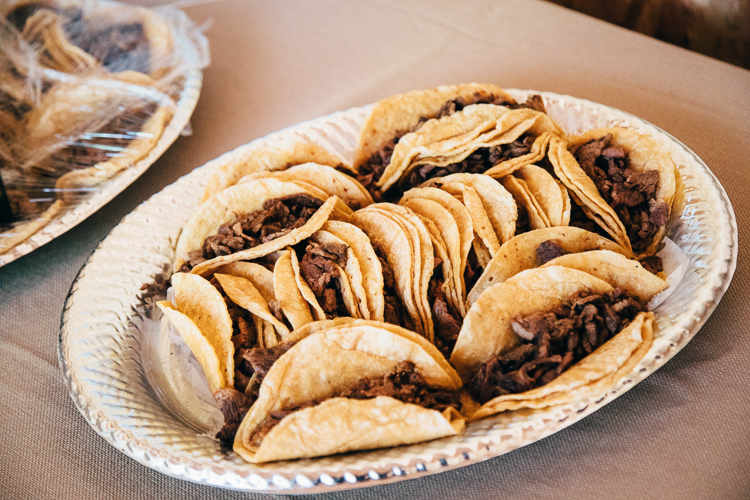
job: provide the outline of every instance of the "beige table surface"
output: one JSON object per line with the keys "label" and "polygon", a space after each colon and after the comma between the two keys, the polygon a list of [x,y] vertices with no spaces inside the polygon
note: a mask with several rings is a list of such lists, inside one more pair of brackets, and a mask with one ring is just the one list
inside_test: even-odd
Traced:
{"label": "beige table surface", "polygon": [[747,253],[750,218],[750,73],[540,1],[397,1],[252,1],[234,0],[192,6],[185,9],[197,22],[213,19],[208,31],[213,61],[205,73],[204,91],[193,118],[193,136],[181,138],[144,176],[87,221],[37,251],[0,269],[0,498],[21,499],[261,498],[175,480],[148,469],[112,448],[87,425],[72,403],[62,381],[56,354],[60,315],[69,286],[89,254],[114,225],[142,201],[201,164],[243,143],[303,120],[372,102],[394,93],[441,84],[475,81],[575,95],[626,110],[658,125],[680,139],[706,161],[727,189],[739,222],[740,253],[734,281],[716,311],[691,343],[664,367],[622,397],[582,421],[550,437],[499,458],[425,478],[349,492],[330,494],[330,498],[656,498],[685,499],[750,498],[750,264]]}

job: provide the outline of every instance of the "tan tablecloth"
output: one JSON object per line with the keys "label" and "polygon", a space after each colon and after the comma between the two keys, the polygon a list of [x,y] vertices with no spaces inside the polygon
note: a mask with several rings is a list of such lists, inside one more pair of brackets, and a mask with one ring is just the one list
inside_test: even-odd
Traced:
{"label": "tan tablecloth", "polygon": [[540,89],[582,97],[629,111],[669,131],[704,159],[727,189],[739,221],[740,255],[733,284],[711,318],[689,345],[664,367],[622,397],[573,426],[528,447],[476,465],[411,481],[330,495],[334,498],[675,498],[750,498],[750,264],[746,253],[750,215],[750,73],[546,3],[534,1],[398,1],[354,2],[335,0],[311,2],[234,0],[198,5],[185,9],[197,22],[213,19],[208,31],[214,63],[206,70],[203,94],[193,118],[193,136],[181,138],[146,174],[108,205],[67,234],[0,270],[0,497],[72,499],[119,498],[260,498],[174,480],[137,464],[97,436],[75,409],[63,384],[57,361],[57,336],[64,299],[73,278],[99,240],[136,205],[192,169],[230,149],[285,126],[331,112],[369,103],[394,93],[446,83],[477,81],[508,87]]}

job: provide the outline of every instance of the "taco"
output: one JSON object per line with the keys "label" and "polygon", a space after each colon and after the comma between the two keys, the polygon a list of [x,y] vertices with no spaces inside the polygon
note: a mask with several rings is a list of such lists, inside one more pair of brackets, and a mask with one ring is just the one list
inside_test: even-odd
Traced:
{"label": "taco", "polygon": [[402,224],[387,213],[377,209],[379,203],[354,212],[351,221],[367,235],[379,259],[383,275],[384,285],[384,321],[418,331],[424,331],[422,316],[416,308],[419,295],[415,295],[415,263],[417,259],[414,253],[411,237]]}
{"label": "taco", "polygon": [[310,143],[285,139],[277,139],[270,141],[265,141],[261,143],[252,143],[225,155],[209,163],[217,170],[210,179],[205,189],[202,201],[205,201],[218,192],[237,183],[244,177],[253,173],[282,171],[293,166],[308,163],[333,167],[345,167],[343,161],[320,146]]}
{"label": "taco", "polygon": [[[177,273],[172,276],[176,305],[168,301],[162,301],[157,304],[191,350],[206,376],[208,386],[225,417],[225,423],[216,438],[231,444],[241,419],[257,398],[261,382],[274,362],[297,342],[317,330],[315,325],[290,331],[287,320],[279,307],[262,296],[270,291],[261,292],[245,277],[230,274],[216,273],[208,280],[193,274]],[[252,263],[233,263],[220,268],[224,271],[257,278],[259,274]],[[340,323],[333,323],[325,326],[335,326]]]}
{"label": "taco", "polygon": [[484,173],[494,168],[493,173],[507,175],[524,165],[533,163],[542,159],[551,137],[564,136],[562,129],[543,112],[526,109],[511,110],[505,107],[488,104],[476,104],[441,119],[428,121],[418,130],[402,137],[394,149],[391,160],[377,184],[379,189],[384,192],[399,184],[401,191],[421,184],[430,179],[454,173]]}
{"label": "taco", "polygon": [[605,237],[571,226],[569,227],[557,227],[531,231],[517,236],[505,243],[497,254],[486,267],[482,274],[468,294],[467,301],[469,305],[473,304],[485,290],[491,286],[508,279],[523,271],[543,265],[555,258],[570,253],[576,253],[592,250],[606,250],[630,256],[627,251]]}
{"label": "taco", "polygon": [[594,221],[622,246],[632,251],[637,256],[655,255],[665,234],[676,192],[676,169],[669,153],[653,138],[628,129],[614,128],[592,130],[580,136],[571,138],[568,145],[554,138],[550,145],[549,158],[554,167],[556,174],[569,190],[574,199],[588,218]]}
{"label": "taco", "polygon": [[0,11],[23,35],[26,40],[43,48],[41,60],[48,67],[67,73],[78,73],[102,68],[111,73],[130,71],[148,75],[156,79],[164,77],[177,62],[174,57],[175,43],[169,25],[160,17],[149,9],[133,6],[126,6],[115,3],[98,4],[82,7],[79,2],[68,0],[11,0],[4,3]]}
{"label": "taco", "polygon": [[338,196],[345,205],[355,210],[362,208],[373,203],[370,193],[354,178],[329,166],[310,162],[299,165],[292,166],[285,170],[277,171],[262,171],[249,174],[240,179],[239,184],[255,179],[270,177],[295,182],[302,182],[316,187],[323,191],[329,196]]}
{"label": "taco", "polygon": [[569,225],[571,209],[570,198],[567,190],[563,184],[543,168],[530,164],[519,168],[512,174],[515,178],[523,181],[540,212],[545,215],[551,227]]}
{"label": "taco", "polygon": [[397,144],[404,135],[417,130],[427,121],[448,116],[462,110],[467,106],[480,103],[488,103],[509,108],[523,107],[544,111],[544,104],[540,96],[532,96],[524,104],[518,104],[512,97],[499,87],[493,85],[473,83],[438,87],[434,89],[414,91],[393,96],[382,100],[375,105],[372,112],[363,126],[354,155],[353,165],[359,181],[372,192],[377,201],[381,201],[380,192],[376,187],[385,169],[391,162],[391,157]]}
{"label": "taco", "polygon": [[215,268],[228,263],[243,260],[254,260],[301,241],[319,229],[331,215],[335,206],[341,201],[336,197],[318,198],[296,184],[275,179],[260,179],[223,190],[199,206],[182,231],[175,250],[175,270],[204,274]]}
{"label": "taco", "polygon": [[89,80],[84,84],[56,83],[44,94],[39,104],[24,116],[25,136],[20,140],[26,153],[22,159],[21,169],[28,173],[58,177],[54,189],[68,199],[79,196],[92,186],[99,184],[144,158],[154,148],[173,115],[175,106],[171,99],[151,88],[137,87],[115,77],[108,79]]}
{"label": "taco", "polygon": [[482,407],[470,417],[475,420],[501,411],[523,408],[536,408],[576,401],[607,389],[633,368],[649,349],[653,333],[654,314],[645,312],[638,298],[582,271],[554,266],[548,268],[528,270],[485,291],[468,313],[451,362],[465,381],[468,391]]}
{"label": "taco", "polygon": [[234,451],[251,463],[321,456],[350,451],[410,444],[456,434],[462,430],[464,420],[457,411],[460,382],[451,368],[438,360],[442,357],[430,344],[412,332],[400,329],[353,323],[317,332],[300,341],[273,364],[261,385],[259,398],[240,425],[234,441]]}
{"label": "taco", "polygon": [[[517,205],[512,195],[499,183],[486,175],[462,173],[455,173],[429,181],[424,185],[437,187],[455,195],[462,196],[464,203],[469,211],[476,228],[478,221],[484,218],[477,217],[476,213],[483,211],[489,220],[497,240],[503,244],[514,236],[516,229]],[[475,206],[469,202],[466,195],[467,191],[465,186],[472,188],[481,201],[481,206]]]}
{"label": "taco", "polygon": [[[321,229],[312,235],[310,239],[305,245],[304,254],[299,262],[301,275],[313,290],[315,295],[327,317],[340,316],[350,316],[356,318],[371,319],[367,295],[364,285],[366,281],[365,274],[373,272],[372,268],[363,268],[351,246],[345,241],[331,232]],[[350,224],[339,221],[340,225],[352,226]],[[366,244],[371,247],[368,240]]]}
{"label": "taco", "polygon": [[668,282],[646,269],[636,260],[629,259],[620,253],[607,250],[591,250],[578,253],[571,253],[559,256],[542,265],[541,267],[560,266],[584,271],[605,281],[616,288],[621,288],[637,297],[642,304],[646,304],[654,296],[668,288]]}
{"label": "taco", "polygon": [[445,191],[434,187],[415,188],[406,192],[401,199],[401,204],[408,207],[416,213],[433,221],[442,235],[446,245],[446,249],[453,268],[453,272],[455,296],[459,303],[457,308],[461,315],[465,316],[465,306],[463,306],[468,288],[473,284],[476,267],[472,267],[477,260],[474,254],[475,233],[471,215],[463,203]]}
{"label": "taco", "polygon": [[[446,254],[447,263],[451,266],[449,271],[443,271],[444,276],[451,276],[448,285],[450,291],[449,296],[453,306],[461,315],[465,315],[465,288],[463,274],[473,238],[473,232],[470,218],[462,204],[442,191],[434,188],[420,188],[409,191],[402,199],[401,204],[414,212],[428,225],[427,221],[434,226],[444,245]],[[459,211],[465,212],[465,220],[469,225],[463,231],[450,211],[437,201],[443,194],[457,206]],[[435,197],[429,198],[435,191],[442,194]]]}
{"label": "taco", "polygon": [[[347,245],[348,249],[353,255],[353,260],[347,260],[347,269],[350,262],[358,266],[361,273],[361,288],[366,299],[366,307],[360,306],[363,318],[379,321],[385,321],[386,299],[385,301],[386,288],[391,289],[393,284],[386,285],[385,280],[386,275],[392,278],[392,271],[383,265],[378,254],[367,235],[355,225],[340,221],[328,220],[318,233],[324,232],[331,235]],[[346,273],[349,274],[353,291],[362,305],[357,290],[360,288],[356,272]],[[363,314],[366,309],[368,314]]]}

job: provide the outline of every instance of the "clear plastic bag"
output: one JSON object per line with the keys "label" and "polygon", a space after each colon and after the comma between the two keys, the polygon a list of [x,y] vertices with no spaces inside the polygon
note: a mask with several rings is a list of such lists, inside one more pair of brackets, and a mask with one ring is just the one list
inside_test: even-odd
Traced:
{"label": "clear plastic bag", "polygon": [[154,148],[177,110],[185,83],[191,74],[209,63],[208,42],[201,32],[183,12],[170,7],[147,9],[106,1],[41,0],[4,0],[0,5],[0,255],[29,238],[49,221],[104,188],[109,180],[144,159]]}

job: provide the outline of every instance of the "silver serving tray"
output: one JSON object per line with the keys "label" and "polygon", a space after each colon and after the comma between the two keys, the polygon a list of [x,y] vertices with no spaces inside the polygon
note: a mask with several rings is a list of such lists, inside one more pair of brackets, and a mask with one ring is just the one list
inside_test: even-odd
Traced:
{"label": "silver serving tray", "polygon": [[64,206],[62,210],[38,231],[21,243],[0,255],[0,267],[5,265],[29,253],[68,231],[105,205],[142,175],[173,143],[186,128],[197,103],[202,85],[202,72],[196,69],[186,71],[183,82],[173,115],[153,149],[143,158],[131,166],[99,185],[96,192],[81,202],[68,206]]}
{"label": "silver serving tray", "polygon": [[[389,483],[452,469],[495,457],[531,443],[571,425],[628,391],[680,351],[704,324],[727,289],[735,269],[737,254],[737,227],[732,207],[722,186],[702,160],[668,133],[628,113],[586,100],[546,92],[542,94],[550,114],[571,134],[594,128],[617,125],[632,128],[655,137],[670,151],[684,182],[685,199],[676,206],[667,234],[689,257],[689,267],[678,289],[656,309],[659,332],[650,351],[624,382],[599,398],[552,408],[503,414],[470,424],[459,436],[413,445],[313,459],[252,465],[203,434],[184,418],[184,409],[164,398],[163,387],[148,350],[161,315],[154,310],[153,302],[163,297],[141,288],[145,284],[153,284],[169,276],[177,236],[200,200],[205,184],[218,166],[246,154],[251,145],[242,146],[193,171],[148,200],[123,219],[99,245],[73,282],[63,312],[59,343],[59,360],[65,382],[76,405],[92,428],[116,448],[146,466],[173,477],[231,489],[299,493],[315,493]],[[370,106],[332,114],[278,132],[258,141],[297,137],[324,146],[345,159],[350,159],[360,129],[370,110]],[[534,91],[510,90],[511,95],[521,100]]]}

